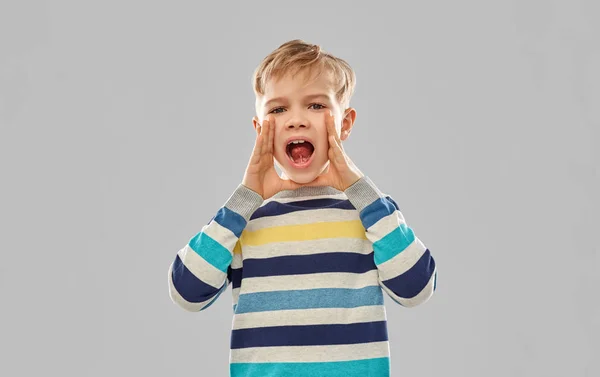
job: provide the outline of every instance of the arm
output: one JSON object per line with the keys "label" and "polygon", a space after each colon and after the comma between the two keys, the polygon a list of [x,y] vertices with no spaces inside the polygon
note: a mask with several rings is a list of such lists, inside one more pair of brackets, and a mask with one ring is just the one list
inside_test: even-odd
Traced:
{"label": "arm", "polygon": [[394,200],[383,194],[379,190],[368,177],[364,177],[345,190],[345,194],[360,214],[360,218],[366,230],[366,236],[373,244],[375,264],[378,268],[380,285],[394,301],[403,306],[413,307],[427,301],[432,295],[436,287],[437,273],[436,264],[430,252],[416,236],[411,228],[407,225],[403,216]]}
{"label": "arm", "polygon": [[203,229],[193,237],[189,241],[183,248],[179,250],[168,270],[168,277],[169,295],[172,301],[185,310],[195,312],[208,308],[228,286],[231,281],[233,252],[241,234],[252,214],[263,202],[263,198],[255,192],[240,184],[224,205]]}

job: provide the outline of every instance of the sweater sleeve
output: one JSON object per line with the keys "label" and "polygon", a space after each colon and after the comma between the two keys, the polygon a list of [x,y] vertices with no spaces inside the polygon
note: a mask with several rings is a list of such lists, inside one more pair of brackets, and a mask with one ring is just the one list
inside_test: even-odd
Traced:
{"label": "sweater sleeve", "polygon": [[364,177],[345,190],[346,195],[355,208],[359,211],[361,221],[366,231],[366,236],[373,244],[374,260],[378,270],[380,286],[398,304],[408,307],[414,307],[429,300],[435,290],[437,282],[437,267],[429,249],[416,237],[414,231],[407,224],[395,201],[390,197],[382,193],[368,177]]}
{"label": "sweater sleeve", "polygon": [[186,311],[195,312],[208,308],[228,286],[232,279],[232,270],[231,266],[234,250],[238,244],[240,236],[251,216],[263,202],[263,198],[256,192],[240,184],[226,202],[209,222],[178,251],[168,270],[168,279],[169,295],[172,301]]}

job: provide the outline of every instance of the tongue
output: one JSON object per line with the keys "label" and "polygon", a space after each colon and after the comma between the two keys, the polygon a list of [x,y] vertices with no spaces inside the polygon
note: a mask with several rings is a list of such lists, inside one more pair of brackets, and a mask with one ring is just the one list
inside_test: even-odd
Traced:
{"label": "tongue", "polygon": [[295,163],[302,163],[307,161],[310,157],[312,153],[311,149],[308,145],[304,145],[307,143],[303,143],[301,144],[296,144],[291,147],[290,154]]}

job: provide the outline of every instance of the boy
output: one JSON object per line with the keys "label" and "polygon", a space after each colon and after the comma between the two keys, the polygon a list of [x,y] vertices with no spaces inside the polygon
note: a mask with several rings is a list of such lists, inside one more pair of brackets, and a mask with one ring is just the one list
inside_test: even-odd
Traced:
{"label": "boy", "polygon": [[[355,74],[345,61],[321,51],[320,47],[297,39],[282,45],[263,60],[255,72],[256,115],[252,121],[257,134],[253,151],[241,183],[209,223],[178,252],[168,271],[169,293],[172,301],[188,311],[200,311],[208,308],[231,283],[233,298],[233,317],[230,347],[230,377],[299,376],[362,376],[383,377],[391,374],[383,290],[399,305],[410,307],[426,302],[435,291],[437,275],[436,265],[429,251],[407,225],[395,201],[381,192],[352,162],[342,147],[342,142],[349,137],[357,112],[348,106],[355,86]],[[275,171],[274,163],[281,167],[282,177]]]}

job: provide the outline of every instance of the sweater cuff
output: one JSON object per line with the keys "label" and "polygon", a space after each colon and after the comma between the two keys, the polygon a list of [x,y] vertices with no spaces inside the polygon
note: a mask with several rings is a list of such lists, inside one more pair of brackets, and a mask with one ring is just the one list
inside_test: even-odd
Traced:
{"label": "sweater cuff", "polygon": [[364,176],[345,190],[344,192],[353,206],[360,212],[370,204],[377,200],[385,197],[384,195],[368,177]]}
{"label": "sweater cuff", "polygon": [[223,206],[241,215],[247,222],[255,211],[261,206],[264,201],[261,195],[241,184],[240,183],[236,189]]}

